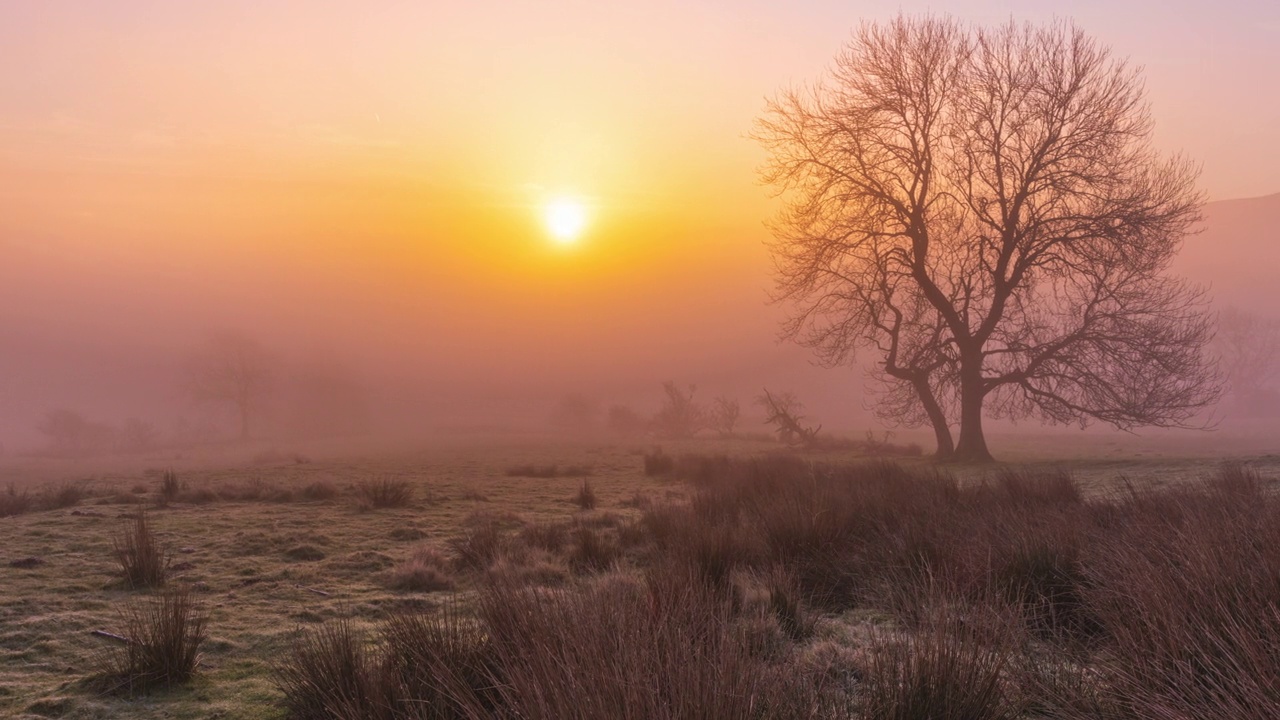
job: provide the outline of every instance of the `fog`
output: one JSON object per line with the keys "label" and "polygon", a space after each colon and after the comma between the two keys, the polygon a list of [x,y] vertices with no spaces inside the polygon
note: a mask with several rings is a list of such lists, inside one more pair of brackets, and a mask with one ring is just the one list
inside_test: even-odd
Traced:
{"label": "fog", "polygon": [[[712,255],[675,252],[662,262],[603,268],[604,280],[576,276],[574,268],[538,268],[546,273],[512,288],[512,277],[451,277],[440,265],[460,261],[424,242],[418,259],[399,269],[371,265],[360,244],[324,264],[279,252],[279,246],[298,246],[296,239],[255,233],[254,243],[208,241],[198,253],[194,234],[182,241],[132,244],[28,229],[4,234],[0,287],[0,440],[10,452],[40,450],[49,440],[39,429],[53,410],[70,409],[95,422],[118,424],[133,417],[150,423],[161,438],[200,428],[210,438],[234,438],[235,420],[226,403],[197,402],[186,387],[190,364],[214,335],[231,332],[257,341],[270,359],[274,378],[256,424],[261,440],[387,433],[409,436],[467,427],[529,431],[548,428],[557,403],[568,394],[582,395],[602,409],[618,403],[650,415],[661,401],[661,382],[697,385],[700,400],[722,395],[739,399],[753,419],[751,400],[764,388],[793,391],[824,426],[854,433],[878,427],[865,410],[864,375],[858,368],[818,368],[805,350],[776,339],[782,309],[768,303],[769,278],[761,236],[719,240],[739,261],[722,263]],[[1280,317],[1274,270],[1280,266],[1280,248],[1261,241],[1280,226],[1280,194],[1262,198],[1209,203],[1203,232],[1188,238],[1176,271],[1208,286],[1217,304],[1240,307],[1262,316]]]}
{"label": "fog", "polygon": [[[85,9],[32,4],[0,9],[0,442],[8,453],[40,451],[50,440],[40,429],[58,409],[116,428],[134,418],[162,437],[233,438],[238,420],[228,402],[198,401],[190,390],[190,367],[213,337],[249,338],[269,360],[273,382],[254,412],[254,437],[264,442],[343,435],[425,437],[447,428],[545,429],[560,400],[578,394],[602,409],[624,404],[644,417],[658,409],[663,381],[697,386],[697,398],[737,397],[757,430],[753,399],[765,388],[796,393],[810,416],[832,431],[857,435],[874,428],[860,368],[818,368],[807,350],[777,338],[785,308],[768,302],[773,276],[763,222],[778,210],[757,178],[763,151],[745,137],[770,91],[818,74],[858,20],[893,15],[900,4],[869,5],[860,16],[839,3],[815,3],[802,12],[676,3],[590,9],[570,1],[524,7],[315,7],[281,0],[201,9],[132,2]],[[1146,66],[1160,147],[1201,159],[1208,204],[1204,232],[1188,239],[1175,271],[1208,285],[1218,304],[1280,318],[1280,293],[1272,276],[1279,264],[1280,194],[1245,201],[1226,198],[1274,192],[1276,98],[1256,90],[1274,75],[1276,47],[1265,33],[1274,20],[1199,9],[1184,15],[1085,7],[1061,9]],[[538,215],[551,195],[568,190],[584,197],[591,215],[581,241],[556,247]],[[999,3],[968,8],[975,19],[1010,15]],[[1225,98],[1231,99],[1232,132],[1220,129]]]}

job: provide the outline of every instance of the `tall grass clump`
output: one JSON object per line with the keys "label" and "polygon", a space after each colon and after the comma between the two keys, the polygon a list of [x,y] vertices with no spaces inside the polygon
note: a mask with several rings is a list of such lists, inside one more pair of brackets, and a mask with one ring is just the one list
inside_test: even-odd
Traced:
{"label": "tall grass clump", "polygon": [[131,588],[151,588],[163,586],[166,579],[168,564],[164,551],[160,546],[145,512],[139,511],[113,541],[114,553],[123,573],[125,584]]}
{"label": "tall grass clump", "polygon": [[103,656],[103,668],[98,680],[103,690],[110,693],[131,696],[184,683],[194,674],[199,663],[201,647],[207,638],[205,611],[186,586],[165,591],[155,600],[130,606],[124,613],[123,621],[125,642]]}
{"label": "tall grass clump", "polygon": [[4,517],[23,514],[29,511],[33,504],[30,494],[25,490],[19,492],[14,485],[10,484],[6,492],[0,494],[0,517]]}
{"label": "tall grass clump", "polygon": [[624,717],[669,720],[695,717],[710,720],[811,717],[816,715],[810,676],[782,673],[752,653],[748,642],[736,629],[732,607],[726,600],[688,583],[666,583],[654,588],[615,575],[570,592],[548,592],[505,585],[490,588],[481,598],[480,615],[488,627],[504,672],[500,690],[505,706],[513,710],[513,716],[535,720],[601,720]]}
{"label": "tall grass clump", "polygon": [[644,474],[647,476],[655,476],[668,475],[674,472],[676,464],[674,458],[666,454],[659,448],[655,448],[653,451],[644,453],[643,462]]}
{"label": "tall grass clump", "polygon": [[317,629],[303,634],[295,641],[288,654],[273,666],[274,681],[283,698],[283,707],[288,717],[297,720],[309,720],[315,718],[335,718],[340,720],[360,718],[390,718],[391,701],[381,680],[377,661],[369,649],[367,637],[356,629],[349,618],[343,617],[324,624]]}
{"label": "tall grass clump", "polygon": [[157,493],[158,503],[159,507],[166,507],[176,501],[177,501],[182,491],[181,484],[177,474],[173,469],[168,469],[163,472]]}
{"label": "tall grass clump", "polygon": [[464,720],[485,717],[501,717],[502,704],[498,687],[503,682],[504,670],[490,636],[474,619],[465,618],[455,606],[447,606],[436,614],[406,613],[391,615],[383,625],[384,654],[381,663],[382,680],[396,717]]}
{"label": "tall grass clump", "polygon": [[1129,509],[1134,521],[1102,540],[1095,560],[1085,568],[1092,584],[1086,595],[1106,634],[1109,661],[1103,664],[1116,692],[1137,717],[1226,717],[1256,720],[1280,716],[1280,525],[1280,505],[1261,485],[1229,468],[1201,490],[1169,491],[1159,504],[1138,498]]}
{"label": "tall grass clump", "polygon": [[82,489],[73,484],[69,483],[43,493],[41,505],[47,509],[61,509],[76,506],[85,498],[86,494]]}
{"label": "tall grass clump", "polygon": [[922,629],[898,639],[879,638],[873,643],[862,687],[860,717],[864,720],[1014,720],[1022,716],[1022,704],[1006,690],[1004,679],[1008,664],[1008,652],[953,610],[947,610]]}
{"label": "tall grass clump", "polygon": [[578,491],[574,497],[574,502],[581,510],[591,510],[595,508],[597,504],[597,498],[593,488],[589,481],[584,480],[580,486]]}
{"label": "tall grass clump", "polygon": [[411,503],[415,489],[408,480],[391,477],[381,477],[360,482],[355,487],[355,493],[358,503],[361,507],[378,509],[399,508],[407,507]]}
{"label": "tall grass clump", "polygon": [[388,587],[395,590],[417,592],[430,592],[454,589],[454,579],[448,568],[448,559],[433,547],[420,547],[390,571],[386,583]]}

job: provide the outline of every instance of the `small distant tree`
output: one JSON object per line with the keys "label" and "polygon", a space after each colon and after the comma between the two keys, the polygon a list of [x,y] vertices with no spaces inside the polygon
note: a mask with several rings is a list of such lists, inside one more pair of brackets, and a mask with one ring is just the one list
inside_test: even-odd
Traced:
{"label": "small distant tree", "polygon": [[610,431],[621,434],[628,435],[641,434],[644,430],[644,420],[630,406],[616,404],[609,407],[607,414],[607,425]]}
{"label": "small distant tree", "polygon": [[803,404],[790,392],[781,393],[776,395],[765,389],[762,395],[757,398],[757,403],[766,411],[765,425],[772,425],[781,442],[790,445],[813,445],[822,426],[813,427],[803,424],[804,416],[799,413],[803,410]]}
{"label": "small distant tree", "polygon": [[239,437],[243,440],[250,438],[251,423],[269,395],[272,385],[272,367],[267,352],[258,341],[248,336],[236,333],[220,333],[210,337],[199,351],[188,363],[185,387],[192,399],[198,401],[231,405],[239,418]]}
{"label": "small distant tree", "polygon": [[559,400],[553,410],[551,418],[552,424],[561,428],[573,430],[583,430],[594,426],[598,419],[600,412],[599,404],[583,394],[577,393],[570,393]]}
{"label": "small distant tree", "polygon": [[732,436],[740,416],[740,405],[738,401],[725,396],[721,396],[714,399],[710,412],[710,427],[724,437]]}
{"label": "small distant tree", "polygon": [[72,410],[61,408],[48,413],[37,429],[48,438],[50,452],[57,455],[68,456],[80,456],[109,449],[115,432],[111,426],[90,420],[80,413]]}
{"label": "small distant tree", "polygon": [[1214,345],[1232,402],[1236,406],[1247,411],[1254,411],[1274,397],[1273,385],[1280,376],[1280,322],[1262,317],[1235,307],[1228,307],[1219,312]]}
{"label": "small distant tree", "polygon": [[153,448],[156,444],[158,435],[153,424],[138,418],[128,418],[121,424],[118,434],[118,442],[120,449],[126,452],[140,452]]}
{"label": "small distant tree", "polygon": [[656,434],[671,438],[690,438],[706,425],[707,413],[694,399],[696,385],[690,385],[684,390],[673,381],[667,381],[662,385],[665,396],[664,404],[652,421]]}

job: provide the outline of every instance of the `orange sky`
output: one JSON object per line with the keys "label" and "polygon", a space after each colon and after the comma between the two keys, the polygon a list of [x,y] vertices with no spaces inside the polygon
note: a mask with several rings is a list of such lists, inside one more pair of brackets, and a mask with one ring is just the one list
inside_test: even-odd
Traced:
{"label": "orange sky", "polygon": [[[96,383],[66,353],[98,358],[173,353],[213,327],[243,327],[297,353],[318,347],[398,377],[438,374],[507,388],[531,380],[553,394],[577,382],[660,380],[676,372],[707,384],[724,372],[758,385],[769,366],[804,354],[772,345],[777,311],[763,304],[769,281],[762,223],[772,208],[754,173],[761,152],[745,137],[766,96],[786,84],[816,78],[858,21],[930,8],[894,2],[477,2],[11,2],[0,5],[0,336],[0,401],[41,386],[40,403],[69,404]],[[1204,162],[1203,186],[1217,199],[1280,191],[1279,11],[1274,3],[1054,3],[1052,8],[966,0],[945,9],[975,23],[1066,16],[1145,67],[1161,145]],[[566,249],[550,243],[538,215],[545,198],[566,191],[590,199],[592,220],[582,243]],[[50,366],[76,381],[52,380]]]}

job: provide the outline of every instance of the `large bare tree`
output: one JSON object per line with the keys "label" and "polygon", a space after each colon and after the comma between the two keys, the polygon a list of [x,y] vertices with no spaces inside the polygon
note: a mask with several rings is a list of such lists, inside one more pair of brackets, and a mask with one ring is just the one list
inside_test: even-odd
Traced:
{"label": "large bare tree", "polygon": [[[858,349],[876,352],[882,414],[905,423],[933,425],[941,457],[988,460],[983,415],[1067,422],[1103,421],[1119,427],[1187,425],[1220,394],[1218,379],[1202,352],[1213,333],[1201,290],[1166,272],[1204,202],[1195,186],[1196,168],[1183,158],[1163,158],[1151,147],[1152,124],[1138,71],[1068,23],[972,28],[942,17],[900,18],[861,27],[820,84],[783,92],[771,102],[755,133],[770,154],[762,175],[785,199],[773,229],[778,298],[794,308],[783,332],[812,348],[829,364],[844,362]],[[959,424],[959,437],[952,450],[951,428]]]}
{"label": "large bare tree", "polygon": [[272,386],[272,364],[268,354],[257,340],[247,335],[233,332],[220,332],[209,337],[202,348],[188,360],[184,388],[195,401],[229,404],[234,410],[238,418],[240,440],[247,440],[251,434],[251,423],[259,412]]}

